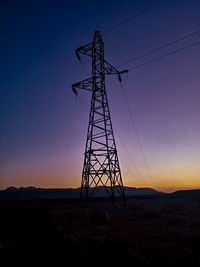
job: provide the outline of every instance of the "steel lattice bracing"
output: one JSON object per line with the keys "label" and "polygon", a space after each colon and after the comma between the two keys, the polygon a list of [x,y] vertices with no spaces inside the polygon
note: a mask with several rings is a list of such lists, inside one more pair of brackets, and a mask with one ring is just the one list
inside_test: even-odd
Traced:
{"label": "steel lattice bracing", "polygon": [[84,89],[92,92],[91,107],[89,117],[89,121],[84,160],[82,175],[81,192],[81,198],[87,199],[91,197],[98,186],[103,186],[111,199],[114,199],[116,194],[125,199],[125,196],[122,179],[117,152],[113,131],[110,114],[108,102],[105,85],[105,75],[112,74],[116,74],[120,77],[120,72],[104,59],[104,46],[100,31],[95,31],[93,42],[81,47],[76,50],[77,57],[80,59],[80,54],[84,54],[88,56],[92,57],[92,77],[71,86],[76,95],[77,93],[76,89]]}

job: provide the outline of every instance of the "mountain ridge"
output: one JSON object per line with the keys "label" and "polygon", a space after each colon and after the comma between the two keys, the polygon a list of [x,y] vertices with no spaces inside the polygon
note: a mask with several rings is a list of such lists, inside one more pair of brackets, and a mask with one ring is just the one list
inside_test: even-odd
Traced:
{"label": "mountain ridge", "polygon": [[[79,198],[80,196],[80,187],[76,188],[39,188],[31,186],[27,187],[21,187],[17,188],[13,186],[9,187],[4,190],[0,190],[0,200],[5,200],[9,199],[13,200],[22,199],[50,199],[71,198]],[[127,197],[133,196],[146,195],[150,195],[163,194],[163,192],[160,192],[154,189],[146,187],[141,188],[131,187],[126,187],[125,185],[124,189]],[[107,197],[107,194],[103,186],[98,186],[95,190],[94,198],[95,197]]]}

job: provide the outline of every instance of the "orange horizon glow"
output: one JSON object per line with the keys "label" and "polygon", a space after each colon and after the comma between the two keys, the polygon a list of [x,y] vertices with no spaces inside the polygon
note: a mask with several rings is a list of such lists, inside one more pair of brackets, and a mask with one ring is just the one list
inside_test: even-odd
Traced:
{"label": "orange horizon glow", "polygon": [[[4,190],[8,187],[13,186],[18,188],[21,187],[26,187],[33,186],[37,188],[77,188],[81,186],[81,173],[78,177],[75,173],[70,175],[71,179],[67,179],[68,175],[63,173],[55,174],[55,172],[50,174],[44,173],[42,175],[38,173],[37,174],[33,173],[29,175],[29,179],[27,179],[28,176],[21,176],[19,177],[15,175],[11,176],[10,179],[13,183],[9,183],[9,181],[1,181],[0,190]],[[200,180],[198,175],[189,178],[185,177],[183,179],[177,178],[175,179],[164,176],[162,179],[154,179],[153,185],[149,182],[147,178],[142,182],[133,182],[133,179],[130,179],[130,177],[124,175],[123,180],[124,186],[130,187],[141,188],[152,188],[158,191],[169,193],[179,190],[189,190],[200,189]]]}
{"label": "orange horizon glow", "polygon": [[[5,189],[10,186],[23,187],[33,186],[39,188],[77,188],[81,186],[82,157],[79,153],[79,158],[77,162],[73,162],[73,157],[67,164],[65,160],[66,156],[64,153],[62,156],[54,158],[47,159],[44,161],[34,161],[15,164],[12,168],[8,165],[4,170],[3,178],[0,182],[0,189]],[[129,163],[130,169],[127,169],[123,162],[121,163],[122,177],[124,186],[140,188],[148,187],[164,192],[173,192],[179,190],[188,190],[200,188],[200,168],[188,163],[184,165],[179,163],[173,164],[169,160],[168,168],[163,164],[151,164],[152,168],[150,177],[143,167],[140,168],[141,172],[141,177],[138,177],[133,167]]]}
{"label": "orange horizon glow", "polygon": [[[122,73],[126,68],[129,72],[124,74],[120,85],[117,75],[106,75],[105,81],[111,119],[124,186],[140,188],[147,187],[166,192],[172,192],[179,190],[200,189],[200,104],[199,76],[200,62],[199,58],[200,46],[190,45],[198,42],[199,15],[200,1],[181,1],[168,1],[159,9],[153,9],[145,15],[137,18],[134,23],[123,24],[104,38],[104,33],[111,23],[116,23],[136,8],[143,8],[143,1],[123,1],[114,1],[102,1],[98,3],[98,9],[95,5],[85,5],[84,9],[74,1],[58,1],[59,3],[46,5],[45,0],[33,5],[31,1],[24,1],[20,4],[11,5],[9,1],[3,1],[2,17],[3,23],[2,61],[6,67],[2,67],[1,92],[1,119],[0,190],[11,186],[20,187],[33,186],[39,188],[77,188],[81,186],[81,178],[87,132],[92,93],[86,90],[78,90],[79,99],[75,100],[71,85],[93,76],[91,58],[81,54],[81,66],[76,59],[76,49],[82,45],[92,42],[95,29],[99,29],[102,34],[105,50],[105,58]],[[80,24],[76,22],[79,12],[83,17]],[[173,53],[177,48],[181,53]],[[102,11],[105,18],[101,21]],[[187,46],[191,49],[179,49]],[[174,40],[181,40],[181,42],[171,42]],[[187,35],[191,37],[180,38]]]}

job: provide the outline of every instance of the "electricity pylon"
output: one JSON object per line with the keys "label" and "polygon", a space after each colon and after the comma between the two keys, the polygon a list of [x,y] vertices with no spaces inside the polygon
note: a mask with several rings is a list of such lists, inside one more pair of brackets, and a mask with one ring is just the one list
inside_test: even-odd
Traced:
{"label": "electricity pylon", "polygon": [[88,130],[84,158],[84,162],[82,174],[81,191],[80,195],[82,199],[87,199],[91,198],[96,189],[100,185],[104,187],[112,201],[113,201],[116,195],[123,198],[125,201],[125,195],[117,151],[113,131],[105,84],[105,75],[116,74],[121,82],[121,78],[120,74],[127,72],[127,70],[120,72],[104,59],[104,45],[100,31],[95,31],[92,42],[76,49],[76,54],[79,60],[81,61],[80,54],[86,55],[92,58],[92,77],[72,85],[73,92],[77,95],[77,89],[84,89],[92,92],[91,106],[90,110]]}

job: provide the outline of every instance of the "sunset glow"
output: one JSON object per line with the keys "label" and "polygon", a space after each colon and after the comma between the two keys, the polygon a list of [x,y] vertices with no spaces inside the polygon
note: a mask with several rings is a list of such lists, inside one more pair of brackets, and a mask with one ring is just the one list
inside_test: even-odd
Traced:
{"label": "sunset glow", "polygon": [[[112,26],[144,7],[146,1],[136,1],[99,1],[92,5],[93,1],[58,1],[55,7],[55,2],[23,1],[18,6],[16,1],[4,2],[1,14],[3,33],[1,48],[3,63],[1,71],[1,121],[0,190],[12,186],[31,186],[49,188],[75,188],[80,186],[86,135],[88,124],[88,111],[90,107],[91,92],[78,92],[83,104],[74,98],[70,85],[91,75],[91,61],[85,57],[80,64],[75,55],[76,48],[83,44],[90,42],[96,29],[103,33]],[[112,120],[124,185],[134,187],[151,187],[161,191],[170,192],[181,189],[191,189],[200,188],[200,87],[199,80],[200,58],[200,45],[183,52],[142,67],[123,75],[123,83],[140,138],[146,162],[142,154],[137,135],[132,124],[122,90],[117,77],[106,77],[106,85]],[[115,66],[196,30],[200,29],[199,17],[200,1],[183,1],[178,1],[163,1],[149,12],[124,25],[107,35],[103,36],[105,49],[105,58]],[[200,39],[200,34],[150,56],[119,68],[124,70],[195,42]]]}

